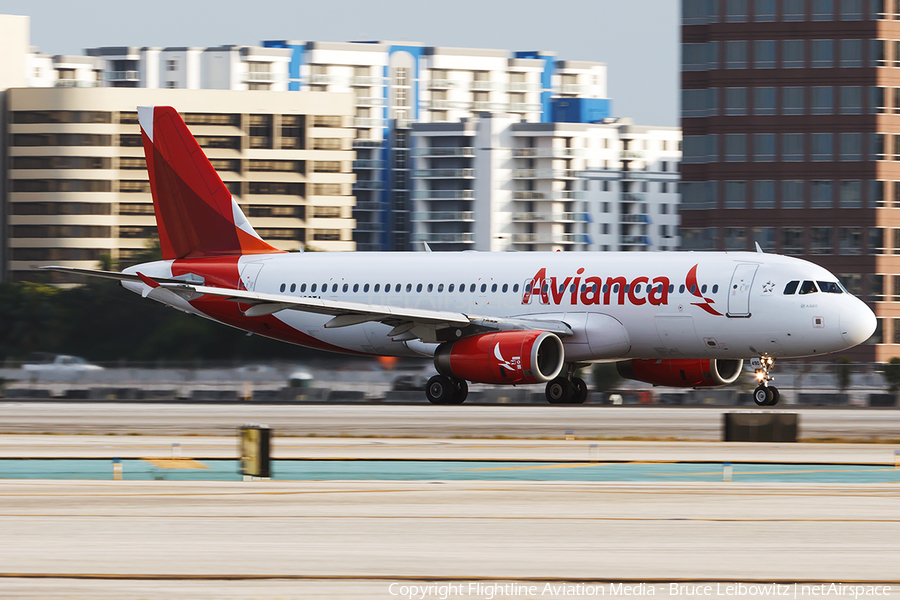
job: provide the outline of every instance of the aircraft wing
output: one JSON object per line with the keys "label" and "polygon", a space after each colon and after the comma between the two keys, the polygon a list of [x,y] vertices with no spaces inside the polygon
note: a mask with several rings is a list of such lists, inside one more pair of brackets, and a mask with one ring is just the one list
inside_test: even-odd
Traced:
{"label": "aircraft wing", "polygon": [[525,318],[509,319],[465,314],[458,312],[411,308],[286,295],[257,293],[252,291],[201,285],[180,280],[149,277],[140,273],[131,274],[64,267],[42,267],[46,269],[142,283],[150,287],[168,290],[189,301],[206,294],[249,305],[243,312],[248,317],[267,316],[287,309],[333,316],[325,323],[324,328],[337,328],[369,322],[380,322],[394,327],[389,334],[396,341],[418,339],[432,343],[457,338],[454,331],[459,330],[466,336],[489,331],[532,330],[546,331],[563,336],[574,335],[570,326],[562,321],[529,319]]}

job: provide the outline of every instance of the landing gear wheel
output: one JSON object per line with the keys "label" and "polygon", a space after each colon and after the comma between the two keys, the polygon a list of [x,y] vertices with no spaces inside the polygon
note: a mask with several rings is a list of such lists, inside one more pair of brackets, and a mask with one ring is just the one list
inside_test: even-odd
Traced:
{"label": "landing gear wheel", "polygon": [[452,400],[458,389],[456,383],[449,378],[442,375],[435,375],[429,379],[426,385],[426,398],[433,404],[449,404]]}
{"label": "landing gear wheel", "polygon": [[573,385],[566,377],[558,377],[548,382],[545,391],[545,395],[549,403],[554,404],[565,404],[570,402],[573,395]]}
{"label": "landing gear wheel", "polygon": [[768,405],[773,406],[778,404],[780,397],[780,393],[777,388],[773,386],[769,386],[768,390],[770,390],[772,394],[772,398]]}
{"label": "landing gear wheel", "polygon": [[573,404],[584,404],[588,396],[588,389],[587,385],[583,379],[575,377],[573,377],[571,381],[573,388],[573,394],[570,403]]}
{"label": "landing gear wheel", "polygon": [[757,406],[767,406],[771,404],[773,399],[775,396],[770,387],[761,385],[756,388],[753,394],[753,399]]}
{"label": "landing gear wheel", "polygon": [[451,399],[446,404],[458,405],[462,404],[466,400],[468,392],[468,388],[466,380],[460,380],[456,382],[456,387]]}

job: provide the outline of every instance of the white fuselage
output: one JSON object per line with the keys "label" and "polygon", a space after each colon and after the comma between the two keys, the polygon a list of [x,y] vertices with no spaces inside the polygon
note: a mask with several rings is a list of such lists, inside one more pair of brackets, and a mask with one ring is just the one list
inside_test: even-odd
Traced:
{"label": "white fuselage", "polygon": [[[241,256],[237,263],[243,286],[254,292],[338,300],[371,305],[460,312],[468,316],[541,319],[566,322],[576,334],[563,338],[567,360],[585,361],[624,358],[748,358],[756,356],[795,357],[819,355],[842,350],[866,341],[874,329],[875,317],[864,303],[842,290],[784,293],[790,281],[837,283],[837,278],[826,270],[807,261],[765,253],[465,253],[303,253]],[[287,309],[274,314],[281,322],[309,337],[347,352],[381,355],[430,355],[437,345],[409,339],[397,340],[387,336],[393,327],[377,322],[325,329],[330,316]],[[126,269],[152,277],[173,277],[175,261],[159,261]],[[123,282],[126,288],[142,294],[148,288],[143,283]],[[202,314],[193,304],[172,302],[179,309]],[[192,273],[205,277],[198,260]]]}

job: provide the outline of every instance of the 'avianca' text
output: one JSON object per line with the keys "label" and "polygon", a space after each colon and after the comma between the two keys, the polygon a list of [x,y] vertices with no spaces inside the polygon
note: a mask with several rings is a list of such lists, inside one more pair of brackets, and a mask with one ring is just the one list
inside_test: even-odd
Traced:
{"label": "'avianca' text", "polygon": [[634,305],[649,304],[655,306],[668,304],[670,280],[666,277],[657,277],[651,280],[643,275],[629,281],[623,276],[602,278],[593,276],[582,278],[584,268],[578,269],[576,277],[570,276],[561,281],[556,277],[546,277],[546,268],[541,268],[525,287],[522,303],[529,304],[533,296],[538,296],[541,303],[559,305],[567,300],[570,305],[608,305],[612,303],[623,305],[627,303]]}

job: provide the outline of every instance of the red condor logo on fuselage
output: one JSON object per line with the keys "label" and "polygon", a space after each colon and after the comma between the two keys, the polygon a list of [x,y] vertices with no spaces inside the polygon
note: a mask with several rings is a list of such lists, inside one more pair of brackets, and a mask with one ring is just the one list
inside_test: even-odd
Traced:
{"label": "red condor logo on fuselage", "polygon": [[[624,276],[611,277],[583,276],[585,269],[580,267],[574,276],[569,276],[561,281],[556,277],[547,277],[546,268],[541,268],[525,286],[522,303],[529,304],[534,296],[539,297],[542,304],[551,305],[569,304],[573,306],[580,305],[649,305],[653,306],[668,305],[670,286],[669,278],[662,276],[651,279],[645,276],[636,277],[630,281]],[[690,303],[712,315],[723,316],[711,306],[715,301],[703,296],[696,275],[698,265],[694,265],[686,275],[684,290],[703,301]]]}

